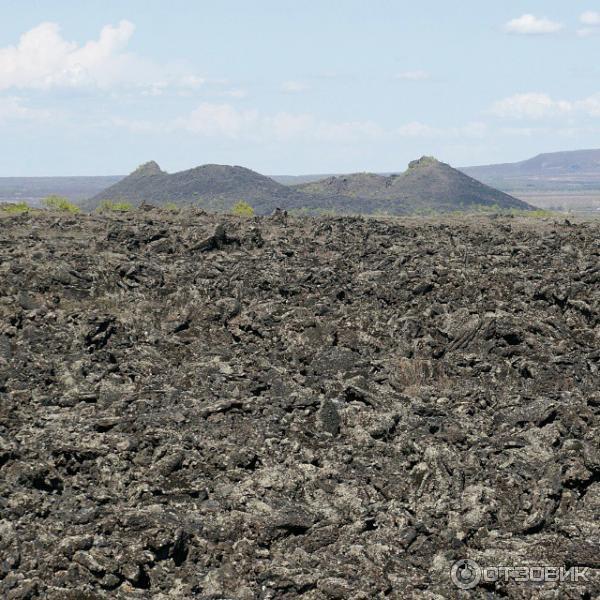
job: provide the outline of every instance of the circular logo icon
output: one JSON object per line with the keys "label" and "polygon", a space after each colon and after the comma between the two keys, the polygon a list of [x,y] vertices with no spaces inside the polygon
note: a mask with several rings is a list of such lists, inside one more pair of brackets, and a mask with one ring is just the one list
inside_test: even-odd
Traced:
{"label": "circular logo icon", "polygon": [[477,586],[481,578],[481,570],[479,566],[475,561],[468,559],[463,559],[455,562],[452,567],[451,572],[451,578],[454,584],[459,588],[464,590],[471,589]]}

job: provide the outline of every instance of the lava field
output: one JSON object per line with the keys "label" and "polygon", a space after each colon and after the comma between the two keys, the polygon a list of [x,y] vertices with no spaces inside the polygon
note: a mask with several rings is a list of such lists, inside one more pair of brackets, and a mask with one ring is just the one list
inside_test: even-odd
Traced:
{"label": "lava field", "polygon": [[[146,207],[123,215],[70,215],[42,212],[0,218],[0,597],[9,599],[186,598],[260,600],[507,598],[590,599],[600,597],[600,222],[479,216],[436,219],[298,218],[279,212],[269,217],[241,218],[187,210],[176,213]],[[460,590],[451,577],[452,565],[465,558],[485,567],[539,565],[583,570],[579,581],[482,581],[470,589]]]}

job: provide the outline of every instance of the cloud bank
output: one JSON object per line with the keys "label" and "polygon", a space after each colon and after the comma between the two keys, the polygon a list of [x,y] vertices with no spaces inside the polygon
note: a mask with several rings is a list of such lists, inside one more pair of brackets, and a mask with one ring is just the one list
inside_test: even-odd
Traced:
{"label": "cloud bank", "polygon": [[50,111],[41,109],[36,109],[25,106],[20,98],[14,97],[0,97],[0,124],[10,121],[44,121],[52,116]]}
{"label": "cloud bank", "polygon": [[561,23],[555,22],[545,17],[539,18],[531,14],[525,14],[520,17],[512,20],[505,24],[504,29],[507,33],[526,35],[540,35],[557,33],[564,28]]}
{"label": "cloud bank", "polygon": [[420,70],[413,70],[411,71],[405,71],[397,74],[395,78],[399,80],[410,81],[423,81],[429,79],[430,75],[426,71]]}
{"label": "cloud bank", "polygon": [[550,95],[543,93],[524,93],[514,95],[496,102],[492,106],[489,111],[492,115],[503,118],[518,119],[531,119],[535,120],[566,115],[579,114],[591,117],[600,117],[600,94],[577,100],[554,99]]}
{"label": "cloud bank", "polygon": [[135,30],[134,24],[124,19],[116,25],[107,25],[102,28],[97,39],[88,41],[82,45],[68,41],[62,37],[58,23],[45,22],[22,34],[17,45],[0,48],[0,90],[15,89],[47,90],[53,88],[75,88],[84,87],[107,88],[114,86],[144,86],[158,93],[169,84],[193,89],[202,85],[203,79],[194,74],[152,63],[126,51],[127,46]]}
{"label": "cloud bank", "polygon": [[280,141],[291,141],[352,142],[380,139],[386,135],[385,130],[373,121],[329,121],[308,113],[292,113],[283,111],[273,114],[267,114],[255,109],[241,109],[229,104],[203,102],[185,116],[161,122],[116,118],[111,121],[112,125],[138,133],[156,133],[161,134],[184,133],[202,137],[261,142]]}
{"label": "cloud bank", "polygon": [[311,88],[306,82],[294,80],[290,80],[283,83],[281,88],[283,92],[288,93],[299,93],[307,91]]}
{"label": "cloud bank", "polygon": [[580,15],[580,22],[584,27],[577,30],[577,34],[581,37],[587,37],[596,34],[600,32],[600,12],[590,11],[586,11]]}

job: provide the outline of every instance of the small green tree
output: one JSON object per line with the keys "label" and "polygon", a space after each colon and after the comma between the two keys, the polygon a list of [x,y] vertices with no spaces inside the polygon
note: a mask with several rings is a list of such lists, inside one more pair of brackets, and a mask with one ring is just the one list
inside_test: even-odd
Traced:
{"label": "small green tree", "polygon": [[252,206],[248,203],[244,201],[239,201],[233,206],[231,210],[232,214],[239,216],[250,217],[254,215],[254,210]]}
{"label": "small green tree", "polygon": [[65,197],[60,196],[56,195],[50,195],[43,200],[43,203],[48,209],[53,210],[63,211],[72,213],[76,213],[80,211],[80,208],[71,202]]}
{"label": "small green tree", "polygon": [[174,202],[167,202],[163,205],[163,209],[169,212],[175,213],[179,213],[179,209],[178,205]]}

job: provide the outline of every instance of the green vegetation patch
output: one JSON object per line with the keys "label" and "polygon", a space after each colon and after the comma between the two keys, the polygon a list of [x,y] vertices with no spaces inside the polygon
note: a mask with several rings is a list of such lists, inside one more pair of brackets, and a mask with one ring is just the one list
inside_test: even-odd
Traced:
{"label": "green vegetation patch", "polygon": [[98,212],[128,212],[133,209],[133,205],[128,202],[117,202],[109,200],[102,200],[97,209]]}
{"label": "green vegetation patch", "polygon": [[244,201],[239,201],[233,206],[231,210],[232,214],[239,216],[243,216],[248,217],[254,216],[254,210],[252,206],[248,203]]}
{"label": "green vegetation patch", "polygon": [[16,203],[5,204],[0,206],[0,210],[7,213],[12,214],[17,214],[29,212],[30,208],[26,202],[20,202]]}
{"label": "green vegetation patch", "polygon": [[535,218],[543,218],[554,217],[559,216],[558,213],[550,210],[542,209],[528,210],[512,209],[508,212],[514,216],[519,216]]}
{"label": "green vegetation patch", "polygon": [[80,208],[71,202],[65,197],[60,196],[56,195],[52,195],[45,198],[42,202],[48,209],[72,213],[78,213],[80,210]]}

